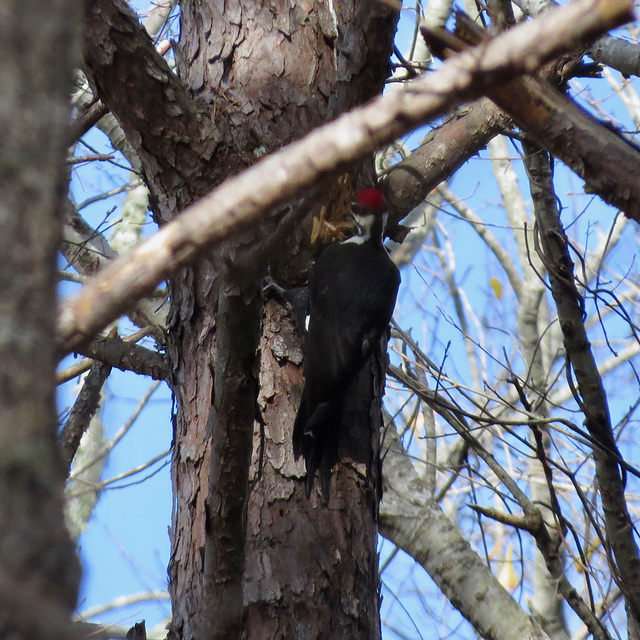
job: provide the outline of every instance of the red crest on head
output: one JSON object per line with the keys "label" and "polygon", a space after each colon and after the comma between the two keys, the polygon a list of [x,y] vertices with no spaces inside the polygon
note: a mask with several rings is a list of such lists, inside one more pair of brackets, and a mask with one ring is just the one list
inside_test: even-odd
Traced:
{"label": "red crest on head", "polygon": [[383,213],[387,208],[387,203],[381,189],[367,189],[357,193],[357,201],[360,206],[375,213]]}

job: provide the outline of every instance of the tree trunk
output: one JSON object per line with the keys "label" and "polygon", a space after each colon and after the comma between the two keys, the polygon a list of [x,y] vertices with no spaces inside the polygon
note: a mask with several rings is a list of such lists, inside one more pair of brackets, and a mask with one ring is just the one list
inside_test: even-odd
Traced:
{"label": "tree trunk", "polygon": [[56,440],[55,370],[57,357],[55,336],[57,271],[56,254],[60,230],[61,197],[67,187],[64,166],[72,73],[78,61],[81,7],[73,0],[29,0],[5,3],[0,24],[0,180],[0,265],[0,493],[0,637],[7,640],[71,638],[70,616],[75,605],[79,581],[79,564],[64,522],[63,505],[64,468]]}
{"label": "tree trunk", "polygon": [[[258,286],[268,264],[281,283],[301,283],[309,263],[309,224],[298,225],[277,241],[268,223],[172,280],[172,312],[168,350],[177,405],[173,467],[175,506],[172,527],[172,554],[169,571],[173,608],[173,630],[185,639],[379,637],[375,499],[357,469],[338,465],[328,506],[315,494],[309,502],[304,496],[302,464],[292,460],[291,433],[302,387],[300,340],[284,307],[272,300],[261,309]],[[235,0],[225,3],[223,13],[216,2],[183,1],[181,39],[177,55],[180,75],[191,92],[209,105],[219,139],[205,164],[212,169],[197,179],[210,188],[257,159],[379,92],[386,76],[397,14],[384,4],[353,1],[302,4],[293,0],[274,3]],[[379,369],[369,380],[379,390],[382,378]],[[156,202],[169,202],[168,193],[157,195]],[[370,414],[379,413],[379,397]],[[184,193],[173,196],[186,205]],[[277,250],[279,260],[268,258]]]}
{"label": "tree trunk", "polygon": [[[377,535],[377,504],[374,478],[371,483],[361,482],[364,468],[360,471],[353,466],[339,465],[335,469],[328,504],[315,490],[308,502],[301,482],[302,464],[294,461],[290,444],[291,429],[302,390],[301,357],[299,342],[290,317],[282,307],[271,300],[265,307],[260,351],[261,357],[259,406],[262,420],[256,426],[247,531],[245,599],[248,609],[248,638],[379,638],[378,558],[376,549]],[[380,398],[383,369],[379,362],[374,380],[367,379],[378,391],[378,400],[370,410],[371,424],[380,426]]]}

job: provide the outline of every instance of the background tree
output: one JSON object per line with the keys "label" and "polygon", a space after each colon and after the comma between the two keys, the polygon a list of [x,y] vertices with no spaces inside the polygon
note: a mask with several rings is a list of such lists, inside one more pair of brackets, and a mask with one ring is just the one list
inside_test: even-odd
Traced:
{"label": "background tree", "polygon": [[[65,186],[64,159],[72,72],[79,60],[80,23],[77,3],[67,0],[53,0],[40,3],[26,2],[1,8],[0,81],[4,87],[0,99],[0,122],[3,132],[0,143],[0,220],[4,229],[0,243],[1,272],[0,277],[0,374],[2,391],[0,395],[0,614],[0,637],[14,639],[65,637],[70,627],[70,615],[76,602],[80,570],[63,518],[63,495],[64,471],[56,442],[54,381],[56,361],[55,316],[50,313],[55,303],[55,259],[60,230],[59,205]],[[49,56],[55,48],[58,64],[55,69],[48,69]],[[52,19],[33,24],[33,16],[40,11]],[[34,609],[43,616],[33,616]]]}
{"label": "background tree", "polygon": [[[114,447],[101,441],[96,413],[111,365],[167,380],[176,398],[172,463],[174,501],[169,589],[174,610],[169,632],[175,637],[378,637],[376,509],[358,466],[339,465],[330,505],[304,500],[300,466],[293,461],[288,439],[301,389],[299,342],[286,304],[260,295],[260,283],[268,270],[282,285],[302,284],[311,258],[309,239],[312,218],[327,217],[356,189],[373,183],[368,154],[388,143],[396,145],[379,159],[396,219],[409,215],[417,229],[393,254],[405,267],[405,304],[415,295],[414,309],[399,312],[390,374],[402,387],[389,389],[383,445],[385,498],[380,509],[380,531],[386,538],[384,576],[401,557],[388,544],[405,551],[422,566],[479,636],[495,638],[568,636],[580,622],[599,639],[619,634],[621,621],[636,638],[638,565],[633,518],[634,451],[625,449],[619,433],[632,428],[637,392],[622,414],[604,393],[599,372],[614,376],[635,358],[635,290],[629,247],[636,233],[620,216],[592,247],[590,227],[579,214],[567,240],[547,148],[585,180],[587,189],[637,219],[636,149],[623,135],[599,124],[553,86],[581,70],[580,53],[591,39],[629,18],[627,5],[583,1],[506,33],[288,148],[276,150],[378,93],[386,77],[398,7],[382,3],[224,3],[180,3],[180,40],[172,45],[174,70],[161,57],[169,47],[151,41],[124,2],[96,0],[86,3],[84,69],[90,84],[79,83],[74,141],[96,121],[130,165],[133,178],[119,190],[129,192],[115,241],[121,254],[134,242],[147,190],[153,220],[164,229],[116,262],[114,247],[80,217],[81,202],[67,201],[62,254],[77,273],[89,276],[112,262],[64,306],[59,328],[61,351],[77,350],[95,360],[60,435],[68,463],[75,457],[70,494],[100,481],[97,460]],[[497,137],[489,147],[504,211],[500,218],[456,196],[444,181],[501,131],[520,141],[531,195],[520,194],[505,140]],[[632,74],[633,43],[604,37],[591,48],[591,55]],[[483,99],[440,123],[420,145],[395,143],[399,135],[485,93],[505,112]],[[483,37],[461,31],[447,39],[424,32],[435,53],[446,57]],[[468,296],[459,269],[471,253],[491,266],[489,274],[474,270],[470,286],[486,291],[484,311],[477,296]],[[416,76],[430,63],[415,41],[393,80]],[[94,336],[125,311],[140,329],[123,341],[115,330]],[[494,33],[515,22],[512,5],[487,7]],[[635,118],[633,90],[610,74],[609,81]],[[443,23],[451,8],[432,5],[423,21],[432,28]],[[153,32],[173,8],[166,2],[148,16],[147,27]],[[614,362],[604,361],[592,334],[600,328]],[[135,343],[145,335],[166,346],[166,355]],[[538,77],[517,78],[562,54],[562,62],[545,66]],[[373,366],[365,386],[380,389],[381,371]],[[111,162],[115,157],[94,153],[73,160]],[[154,288],[169,277],[169,302]],[[91,420],[90,430],[78,458],[77,443]],[[438,305],[424,305],[421,285]],[[626,617],[615,617],[617,601],[624,603]],[[77,374],[77,368],[59,373],[60,380]],[[461,225],[478,233],[475,243]]]}

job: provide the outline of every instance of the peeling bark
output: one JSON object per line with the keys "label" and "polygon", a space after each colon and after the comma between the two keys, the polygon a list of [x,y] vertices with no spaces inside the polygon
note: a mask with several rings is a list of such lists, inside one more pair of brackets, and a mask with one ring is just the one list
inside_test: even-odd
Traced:
{"label": "peeling bark", "polygon": [[[168,356],[172,366],[172,383],[178,402],[173,473],[176,502],[173,521],[170,589],[174,605],[173,629],[183,638],[259,638],[270,628],[272,638],[298,638],[324,632],[341,635],[344,629],[352,629],[354,638],[379,638],[376,531],[370,494],[354,470],[338,473],[334,502],[329,507],[304,499],[301,467],[291,462],[291,431],[299,398],[290,386],[297,379],[301,385],[299,338],[287,321],[276,336],[270,317],[275,307],[268,305],[260,345],[260,380],[250,361],[252,327],[259,319],[250,292],[262,276],[265,234],[274,224],[268,223],[218,247],[201,264],[180,271],[173,280]],[[333,16],[327,5],[281,1],[276,8],[247,0],[226,2],[223,14],[215,3],[183,2],[182,36],[178,51],[179,73],[191,93],[214,114],[215,134],[226,142],[215,150],[216,168],[208,173],[210,187],[253,164],[260,155],[276,149],[379,92],[386,74],[396,14],[386,6],[350,1],[333,3]],[[284,258],[282,272],[298,280],[311,259],[304,224],[277,241]],[[274,414],[266,391],[280,375],[283,403]],[[245,446],[247,430],[255,456],[249,486],[245,480],[250,468]],[[256,421],[255,406],[258,380],[260,385],[260,420]],[[281,460],[289,460],[286,474],[281,474]],[[242,347],[235,342],[246,332]]]}
{"label": "peeling bark", "polygon": [[[291,430],[303,388],[300,344],[290,316],[277,302],[269,301],[265,308],[263,336],[261,342],[261,359],[259,404],[262,420],[255,427],[248,528],[247,569],[245,597],[248,610],[248,638],[281,638],[302,639],[356,638],[366,640],[379,638],[377,528],[374,514],[377,509],[375,493],[364,479],[365,465],[338,464],[333,473],[330,499],[327,504],[316,489],[307,501],[301,479],[304,475],[303,461],[294,461],[291,443]],[[381,368],[375,381],[380,396]]]}

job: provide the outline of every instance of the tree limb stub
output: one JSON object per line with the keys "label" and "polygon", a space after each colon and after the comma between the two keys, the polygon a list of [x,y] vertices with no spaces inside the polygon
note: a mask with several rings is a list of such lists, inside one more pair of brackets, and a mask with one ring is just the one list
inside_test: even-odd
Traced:
{"label": "tree limb stub", "polygon": [[397,163],[389,170],[385,186],[385,194],[391,206],[394,219],[402,219],[413,209],[422,203],[430,192],[488,144],[490,140],[512,124],[512,118],[486,97],[472,104],[463,107],[447,121],[431,131],[421,145],[405,159]]}
{"label": "tree limb stub", "polygon": [[110,336],[100,336],[83,346],[80,352],[84,355],[124,371],[132,371],[141,375],[146,375],[155,380],[165,380],[168,376],[168,367],[164,356],[159,352],[119,338]]}
{"label": "tree limb stub", "polygon": [[63,306],[59,324],[59,354],[64,354],[81,344],[118,317],[133,303],[177,269],[194,261],[198,254],[236,233],[255,224],[264,211],[301,193],[321,177],[347,166],[416,127],[520,75],[533,72],[553,57],[632,19],[632,3],[627,0],[578,0],[505,32],[495,39],[446,61],[441,69],[388,96],[384,96],[339,118],[269,156],[241,174],[227,181],[139,246],[125,259],[116,261]]}

